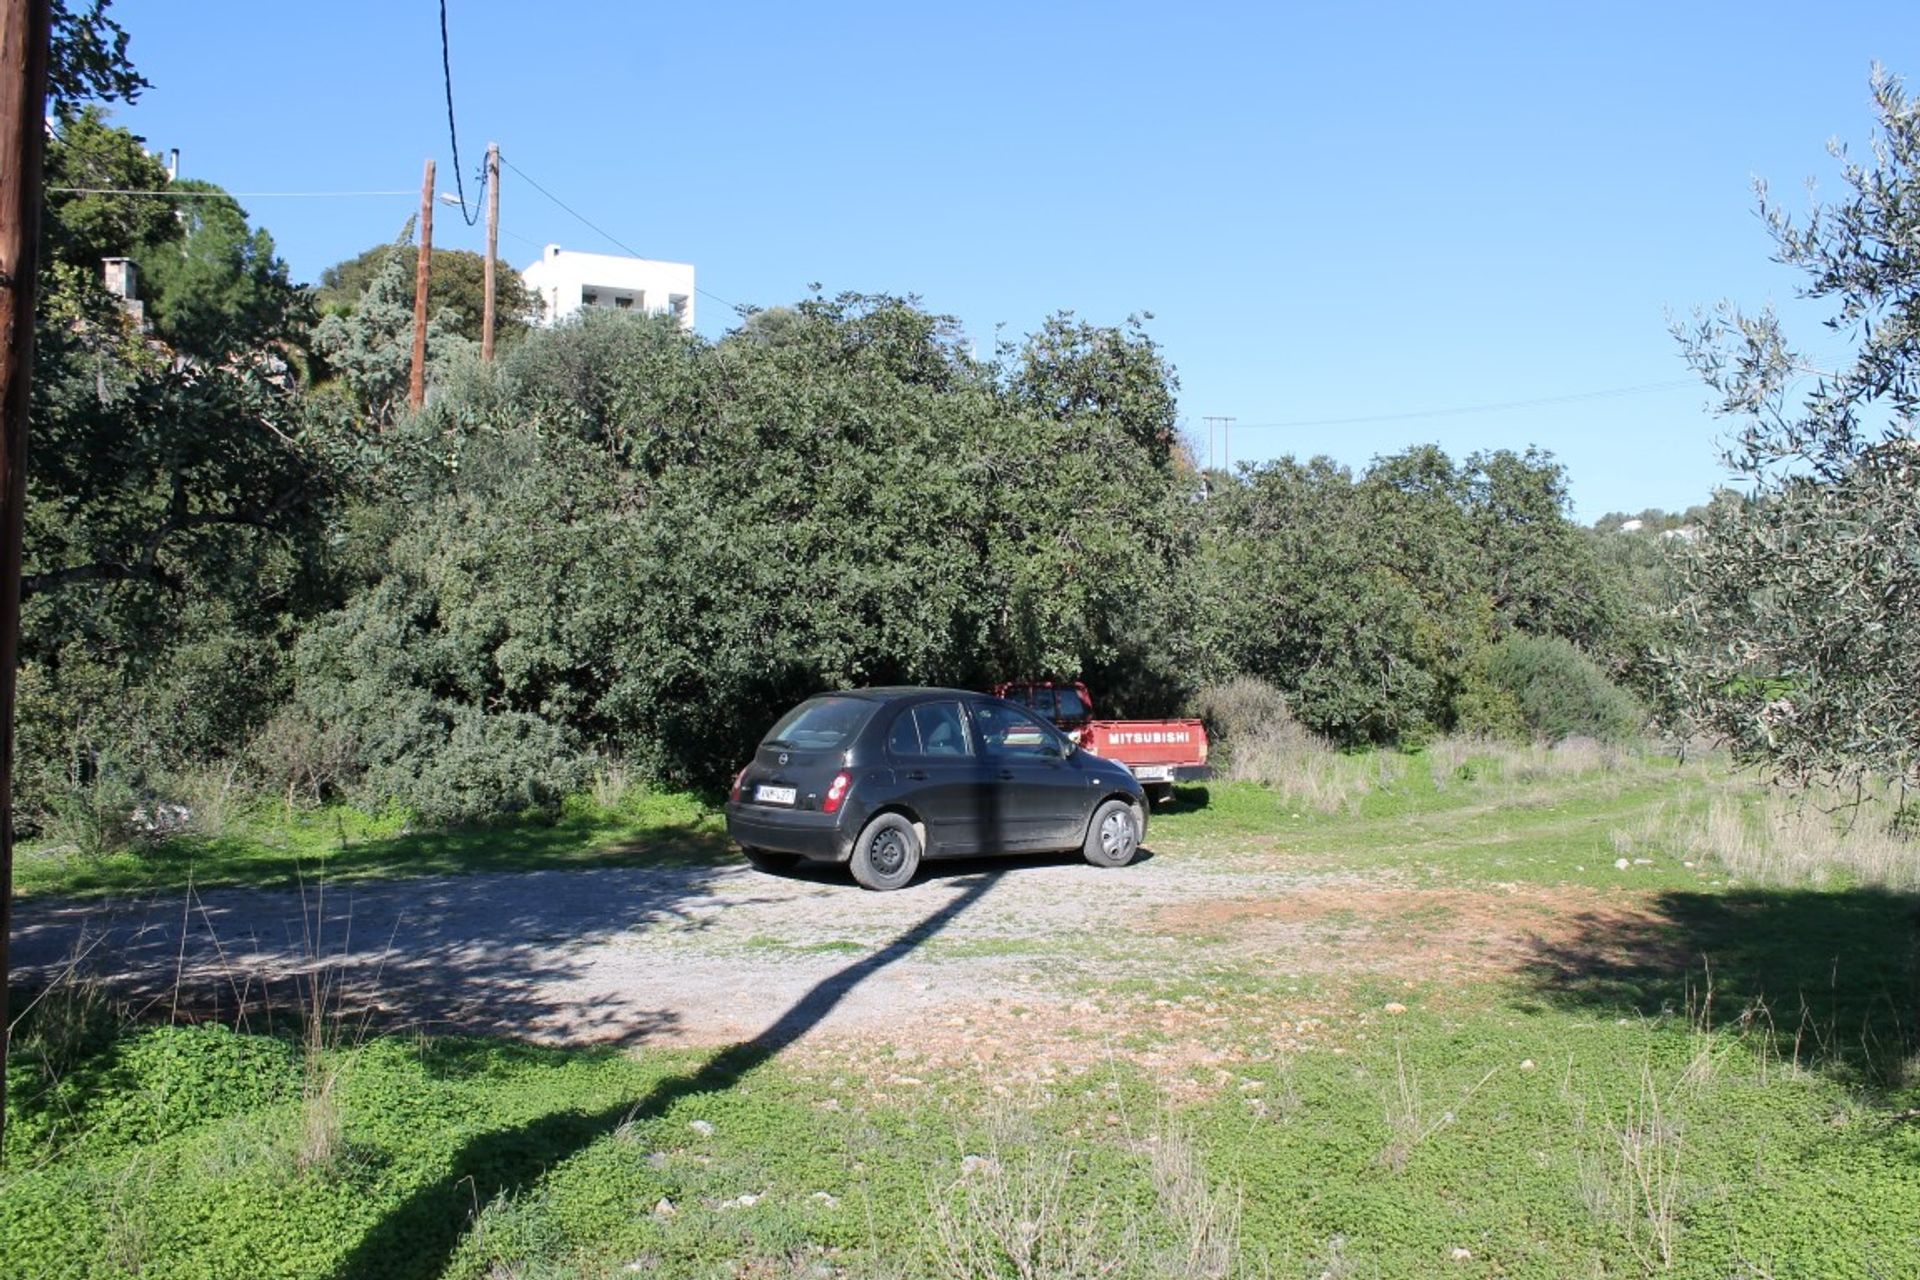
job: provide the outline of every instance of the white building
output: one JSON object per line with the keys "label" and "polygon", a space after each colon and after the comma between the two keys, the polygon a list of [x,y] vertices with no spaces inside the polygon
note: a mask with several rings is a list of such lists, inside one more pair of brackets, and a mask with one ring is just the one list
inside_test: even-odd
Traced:
{"label": "white building", "polygon": [[545,324],[557,323],[587,306],[672,314],[682,329],[692,330],[695,320],[695,270],[694,265],[565,250],[556,244],[548,244],[541,259],[521,272],[525,285],[542,299]]}

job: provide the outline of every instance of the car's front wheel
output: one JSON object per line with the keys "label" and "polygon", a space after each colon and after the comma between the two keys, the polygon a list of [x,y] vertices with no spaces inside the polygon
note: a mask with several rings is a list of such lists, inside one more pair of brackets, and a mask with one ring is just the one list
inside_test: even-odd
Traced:
{"label": "car's front wheel", "polygon": [[1141,835],[1140,813],[1132,803],[1116,799],[1105,801],[1094,813],[1083,847],[1083,854],[1087,862],[1100,867],[1116,868],[1128,865],[1137,854]]}
{"label": "car's front wheel", "polygon": [[901,814],[889,813],[874,818],[861,833],[855,844],[849,867],[854,879],[866,889],[881,891],[902,888],[911,882],[917,872],[922,852],[920,839],[914,825]]}

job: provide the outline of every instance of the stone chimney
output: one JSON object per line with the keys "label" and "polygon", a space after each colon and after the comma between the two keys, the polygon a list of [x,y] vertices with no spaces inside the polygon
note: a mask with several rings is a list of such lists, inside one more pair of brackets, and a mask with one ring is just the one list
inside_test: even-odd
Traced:
{"label": "stone chimney", "polygon": [[138,297],[138,266],[132,259],[121,257],[103,259],[104,288],[118,300],[123,310],[139,325],[144,328],[146,323],[144,304]]}

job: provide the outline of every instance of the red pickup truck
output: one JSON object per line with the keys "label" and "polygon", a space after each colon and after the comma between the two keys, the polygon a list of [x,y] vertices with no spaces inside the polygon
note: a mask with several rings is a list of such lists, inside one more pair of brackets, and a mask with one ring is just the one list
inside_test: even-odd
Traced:
{"label": "red pickup truck", "polygon": [[1077,682],[1019,681],[996,684],[989,692],[1026,706],[1058,726],[1085,751],[1128,766],[1153,801],[1162,802],[1171,797],[1173,783],[1210,777],[1207,736],[1199,719],[1153,720],[1098,720],[1085,684]]}

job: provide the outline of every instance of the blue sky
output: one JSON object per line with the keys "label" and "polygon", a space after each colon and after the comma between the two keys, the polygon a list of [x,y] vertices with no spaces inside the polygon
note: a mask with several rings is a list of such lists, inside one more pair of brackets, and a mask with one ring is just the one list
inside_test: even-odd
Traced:
{"label": "blue sky", "polygon": [[[915,292],[989,347],[999,326],[1016,337],[1059,308],[1105,323],[1141,310],[1181,374],[1181,409],[1202,440],[1204,415],[1234,415],[1234,460],[1324,453],[1351,464],[1430,440],[1455,453],[1538,444],[1567,463],[1578,517],[1700,501],[1722,477],[1705,389],[1688,383],[1665,317],[1722,298],[1779,305],[1815,353],[1841,348],[1792,297],[1796,276],[1772,264],[1749,184],[1760,176],[1798,205],[1806,178],[1839,193],[1827,139],[1867,142],[1871,61],[1920,81],[1920,18],[1910,3],[1614,5],[673,4],[449,0],[455,100],[468,187],[490,138],[518,168],[639,253],[698,265],[700,329],[717,335],[733,320],[725,302],[772,305],[807,289]],[[239,192],[416,190],[429,155],[453,190],[435,0],[335,0],[322,6],[218,0],[117,0],[136,64],[155,86],[116,120],[183,156],[183,173]],[[405,196],[242,200],[302,278],[397,234],[416,200]],[[508,170],[502,189],[502,255],[524,267],[544,243],[619,252]],[[436,216],[436,243],[479,249],[482,236],[444,206]],[[1415,418],[1404,415],[1542,400],[1558,402]]]}

